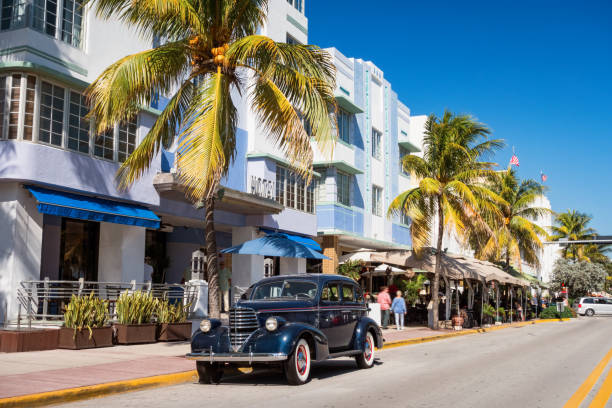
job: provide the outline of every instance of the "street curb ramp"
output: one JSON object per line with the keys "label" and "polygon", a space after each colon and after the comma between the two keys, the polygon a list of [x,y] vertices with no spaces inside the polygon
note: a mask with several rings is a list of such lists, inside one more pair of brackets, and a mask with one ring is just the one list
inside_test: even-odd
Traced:
{"label": "street curb ramp", "polygon": [[[72,402],[86,399],[97,398],[115,394],[145,389],[172,385],[190,382],[197,382],[197,373],[194,369],[189,371],[120,381],[39,393],[12,397],[0,399],[0,407],[38,407],[52,404]],[[386,349],[435,341],[448,338],[480,333],[484,333],[509,328],[514,328],[541,323],[568,321],[572,319],[562,318],[564,319],[544,319],[507,325],[494,326],[487,328],[463,330],[454,332],[391,342],[384,344],[383,349]]]}

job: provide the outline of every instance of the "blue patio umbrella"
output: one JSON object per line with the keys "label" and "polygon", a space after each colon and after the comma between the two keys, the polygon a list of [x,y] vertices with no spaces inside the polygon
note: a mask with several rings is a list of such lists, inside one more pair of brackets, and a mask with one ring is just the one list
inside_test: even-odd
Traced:
{"label": "blue patio umbrella", "polygon": [[235,246],[222,250],[221,253],[258,255],[297,258],[322,259],[331,259],[307,246],[290,239],[285,234],[275,233],[261,238],[251,240]]}

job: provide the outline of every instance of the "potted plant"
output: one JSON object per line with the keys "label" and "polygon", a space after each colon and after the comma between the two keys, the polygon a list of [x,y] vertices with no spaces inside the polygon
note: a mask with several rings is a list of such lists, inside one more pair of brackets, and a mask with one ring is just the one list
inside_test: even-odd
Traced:
{"label": "potted plant", "polygon": [[181,301],[173,305],[166,299],[157,301],[157,341],[171,341],[186,340],[191,337],[192,322],[187,321],[187,312],[189,305],[184,306]]}
{"label": "potted plant", "polygon": [[496,325],[500,325],[505,321],[506,313],[505,309],[503,307],[499,307],[497,310],[497,315],[495,323]]}
{"label": "potted plant", "polygon": [[491,321],[495,318],[496,314],[496,312],[495,308],[488,304],[484,304],[482,310],[485,317],[486,324],[484,322],[483,327],[487,328],[491,326]]}
{"label": "potted plant", "polygon": [[117,344],[128,344],[151,343],[156,341],[156,324],[152,322],[152,317],[155,310],[157,301],[153,297],[151,293],[147,293],[140,291],[135,291],[131,292],[127,290],[119,296],[116,305],[117,321],[114,325],[116,332]]}
{"label": "potted plant", "polygon": [[95,297],[93,290],[89,296],[78,296],[72,295],[71,300],[65,309],[64,316],[64,326],[59,329],[59,348],[72,349],[83,349],[112,346],[112,327],[108,325],[109,317],[108,301]]}
{"label": "potted plant", "polygon": [[54,329],[22,328],[15,329],[0,329],[0,353],[22,352],[48,350],[56,349],[58,346],[58,330]]}

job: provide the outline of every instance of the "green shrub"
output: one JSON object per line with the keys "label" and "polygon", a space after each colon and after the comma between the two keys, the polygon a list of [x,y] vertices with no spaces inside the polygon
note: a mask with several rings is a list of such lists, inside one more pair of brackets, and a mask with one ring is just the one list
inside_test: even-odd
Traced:
{"label": "green shrub", "polygon": [[187,317],[189,305],[183,306],[182,301],[174,305],[170,304],[166,298],[162,300],[158,300],[156,313],[157,315],[157,323],[183,323],[187,321]]}
{"label": "green shrub", "polygon": [[96,297],[92,291],[89,296],[78,296],[72,295],[71,299],[64,312],[64,323],[65,327],[74,329],[74,337],[76,337],[77,332],[87,328],[91,337],[93,333],[92,328],[104,327],[108,323],[109,317],[109,302]]}
{"label": "green shrub", "polygon": [[551,319],[558,318],[559,316],[557,312],[556,307],[547,307],[549,308],[542,309],[542,310],[539,317],[542,319]]}
{"label": "green shrub", "polygon": [[157,300],[153,298],[152,294],[139,291],[130,292],[127,290],[119,296],[116,305],[117,319],[120,324],[144,324],[151,323],[153,314],[155,312],[157,304]]}

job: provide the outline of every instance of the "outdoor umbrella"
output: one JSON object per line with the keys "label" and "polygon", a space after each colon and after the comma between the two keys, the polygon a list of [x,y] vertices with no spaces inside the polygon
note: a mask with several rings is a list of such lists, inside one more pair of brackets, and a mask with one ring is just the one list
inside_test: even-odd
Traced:
{"label": "outdoor umbrella", "polygon": [[343,264],[347,262],[353,262],[358,261],[356,262],[371,263],[372,261],[372,256],[377,252],[367,249],[361,249],[354,252],[340,256],[339,259],[339,264]]}
{"label": "outdoor umbrella", "polygon": [[297,258],[322,259],[331,259],[309,247],[308,247],[288,238],[285,234],[278,234],[276,233],[267,235],[264,237],[244,242],[244,243],[222,250],[221,253],[258,255]]}

